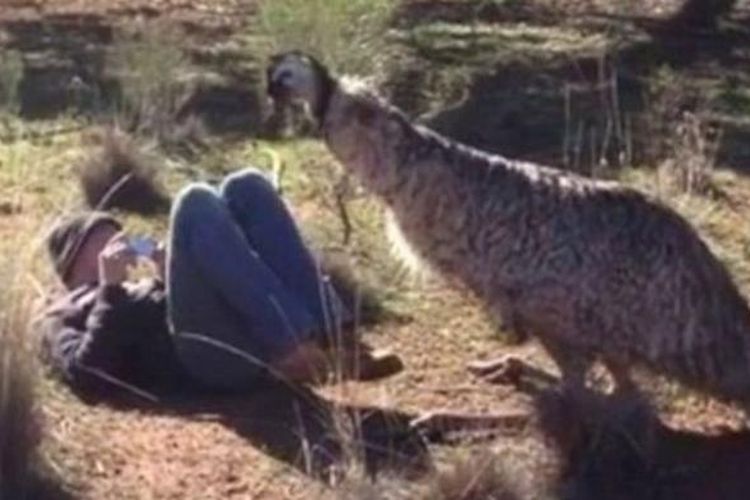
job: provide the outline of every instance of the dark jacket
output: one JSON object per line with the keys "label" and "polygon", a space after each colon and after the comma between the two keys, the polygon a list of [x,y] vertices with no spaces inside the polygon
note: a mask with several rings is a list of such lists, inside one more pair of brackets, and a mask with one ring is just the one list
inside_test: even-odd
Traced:
{"label": "dark jacket", "polygon": [[42,338],[43,356],[56,372],[75,390],[94,396],[108,396],[128,390],[123,383],[158,397],[183,389],[189,384],[188,375],[178,360],[167,323],[165,292],[163,282],[147,279],[128,289],[119,285],[103,286],[83,286],[60,297],[49,306],[39,323]]}

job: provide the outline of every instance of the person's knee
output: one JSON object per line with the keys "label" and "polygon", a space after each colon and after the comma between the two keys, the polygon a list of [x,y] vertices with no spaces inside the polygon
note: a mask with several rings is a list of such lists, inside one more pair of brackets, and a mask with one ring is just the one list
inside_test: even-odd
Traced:
{"label": "person's knee", "polygon": [[229,201],[241,201],[256,200],[260,197],[267,196],[276,196],[276,191],[272,184],[264,173],[255,168],[248,168],[227,177],[223,183],[220,190],[223,197]]}
{"label": "person's knee", "polygon": [[204,220],[211,212],[215,211],[217,207],[221,202],[214,189],[205,184],[191,184],[180,192],[174,203],[171,216],[172,230],[179,233],[188,230],[191,226]]}
{"label": "person's knee", "polygon": [[215,190],[208,185],[202,184],[192,184],[184,188],[178,195],[174,204],[173,211],[173,215],[184,213],[200,212],[216,204],[218,200]]}

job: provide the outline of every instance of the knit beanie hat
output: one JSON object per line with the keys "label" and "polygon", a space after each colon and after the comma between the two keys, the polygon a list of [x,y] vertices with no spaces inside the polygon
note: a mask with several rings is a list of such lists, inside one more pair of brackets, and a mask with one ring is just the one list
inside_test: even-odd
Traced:
{"label": "knit beanie hat", "polygon": [[79,250],[89,235],[98,227],[104,224],[110,224],[119,230],[123,227],[116,219],[106,212],[90,211],[81,213],[76,213],[63,216],[55,223],[47,238],[47,247],[55,270],[59,277],[64,280],[69,272]]}

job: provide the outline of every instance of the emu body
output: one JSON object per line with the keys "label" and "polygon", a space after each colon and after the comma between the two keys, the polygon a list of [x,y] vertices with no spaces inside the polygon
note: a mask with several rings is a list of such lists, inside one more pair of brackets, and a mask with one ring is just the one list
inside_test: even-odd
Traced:
{"label": "emu body", "polygon": [[421,258],[450,280],[464,284],[521,334],[536,337],[560,367],[565,383],[582,385],[587,368],[597,357],[607,365],[619,386],[630,385],[629,369],[635,362],[723,398],[747,400],[750,395],[750,311],[728,272],[686,221],[664,205],[618,183],[597,181],[542,166],[512,160],[461,145],[411,122],[406,116],[359,84],[331,77],[322,65],[299,53],[280,55],[268,69],[272,96],[288,99],[297,96],[309,100],[329,149],[365,186],[388,206],[406,239]]}

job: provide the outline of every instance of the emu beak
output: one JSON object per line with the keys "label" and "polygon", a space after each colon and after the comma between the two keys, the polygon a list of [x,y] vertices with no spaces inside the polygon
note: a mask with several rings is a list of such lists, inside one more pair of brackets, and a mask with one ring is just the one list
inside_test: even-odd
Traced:
{"label": "emu beak", "polygon": [[289,90],[286,84],[286,80],[289,75],[285,72],[281,72],[281,74],[277,74],[277,69],[273,66],[268,68],[267,77],[267,92],[271,99],[278,101],[287,100],[289,95]]}
{"label": "emu beak", "polygon": [[270,98],[275,101],[280,99],[282,93],[282,89],[281,82],[272,80],[269,79],[267,83],[267,93]]}

